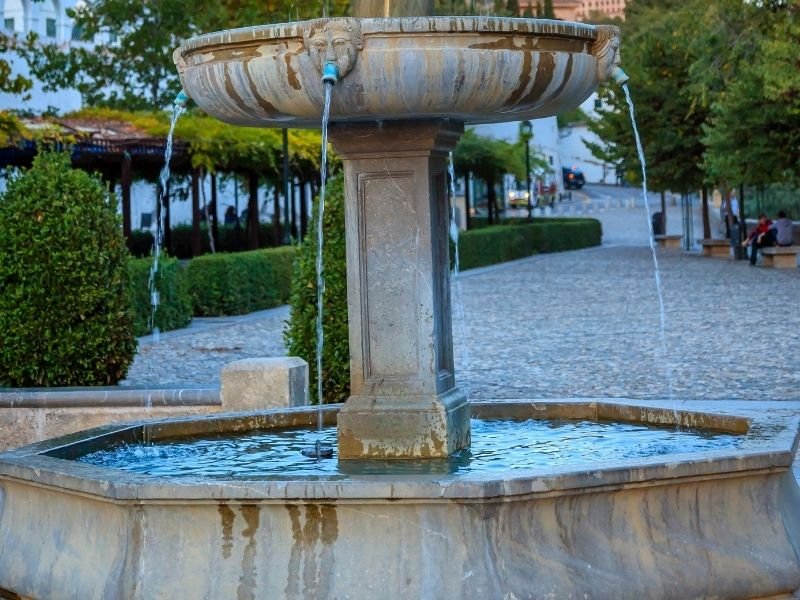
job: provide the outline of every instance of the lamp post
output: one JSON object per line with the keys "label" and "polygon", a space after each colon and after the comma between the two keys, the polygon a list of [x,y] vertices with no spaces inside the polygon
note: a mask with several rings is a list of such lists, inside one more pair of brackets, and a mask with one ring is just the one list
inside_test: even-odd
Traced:
{"label": "lamp post", "polygon": [[533,137],[533,128],[532,123],[528,120],[520,122],[520,139],[525,143],[526,171],[527,207],[527,217],[529,221],[532,220],[532,198],[530,166],[530,141]]}

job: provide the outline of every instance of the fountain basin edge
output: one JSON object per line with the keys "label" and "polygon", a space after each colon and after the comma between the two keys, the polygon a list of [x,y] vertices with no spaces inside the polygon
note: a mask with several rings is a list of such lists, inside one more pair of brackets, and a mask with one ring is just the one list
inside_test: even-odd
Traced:
{"label": "fountain basin edge", "polygon": [[[533,598],[756,598],[789,593],[800,587],[799,523],[800,493],[791,472],[799,418],[777,417],[746,419],[679,410],[679,420],[754,436],[753,447],[602,463],[586,468],[534,470],[490,476],[367,476],[345,481],[330,477],[260,481],[168,480],[63,460],[121,436],[135,439],[143,424],[108,426],[0,454],[0,547],[14,549],[0,554],[0,588],[31,598],[305,597],[370,598],[389,590],[398,598],[502,597]],[[479,402],[471,405],[473,416],[484,418],[547,418],[610,419],[669,424],[673,411],[608,403]],[[151,422],[152,438],[316,424],[316,411],[305,408]],[[334,424],[339,406],[323,408],[325,422]]]}

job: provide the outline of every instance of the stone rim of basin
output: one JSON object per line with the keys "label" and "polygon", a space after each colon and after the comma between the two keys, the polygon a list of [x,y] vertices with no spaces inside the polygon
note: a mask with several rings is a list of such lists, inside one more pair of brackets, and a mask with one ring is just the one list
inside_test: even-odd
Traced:
{"label": "stone rim of basin", "polygon": [[[752,442],[744,448],[666,455],[630,460],[606,461],[592,465],[475,475],[364,475],[343,479],[337,476],[293,477],[248,481],[166,478],[137,474],[66,460],[78,441],[91,443],[142,427],[143,422],[107,426],[39,443],[0,454],[0,481],[7,478],[41,483],[84,494],[122,501],[156,501],[225,497],[229,499],[266,501],[337,499],[341,501],[371,499],[401,499],[409,501],[475,501],[502,496],[510,499],[553,494],[590,492],[597,488],[644,486],[718,474],[790,469],[797,441],[800,416],[758,415],[752,419],[694,411],[676,411],[683,423],[705,419],[713,428],[734,432],[748,428],[747,436],[754,436]],[[621,416],[631,422],[667,423],[673,410],[605,402],[488,402],[473,403],[473,409],[489,418],[502,412],[527,410],[530,414],[548,412],[547,418],[563,414],[564,406],[575,414],[596,414],[598,420]],[[160,428],[188,428],[197,431],[214,432],[213,427],[244,429],[242,419],[261,428],[269,422],[275,427],[315,425],[316,409],[299,408],[263,411],[256,413],[230,413],[201,418],[179,418],[150,422],[156,439]],[[326,422],[333,424],[340,406],[330,406],[323,409]]]}
{"label": "stone rim of basin", "polygon": [[349,17],[249,27],[204,34],[185,40],[172,54],[186,92],[205,111],[224,122],[256,126],[290,127],[318,127],[324,93],[320,72],[324,61],[339,63],[341,81],[333,95],[331,121],[445,119],[474,123],[512,121],[549,116],[582,103],[601,82],[608,81],[619,60],[619,28],[608,25],[592,25],[548,20],[458,16],[367,19]]}

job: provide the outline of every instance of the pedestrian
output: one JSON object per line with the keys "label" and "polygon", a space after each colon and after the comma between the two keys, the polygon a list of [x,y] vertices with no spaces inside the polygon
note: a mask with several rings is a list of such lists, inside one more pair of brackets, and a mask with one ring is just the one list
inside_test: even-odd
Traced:
{"label": "pedestrian", "polygon": [[757,257],[758,249],[763,247],[775,245],[774,238],[770,231],[772,223],[764,213],[759,215],[757,224],[746,240],[742,244],[743,247],[750,247],[750,264],[754,266],[757,261]]}
{"label": "pedestrian", "polygon": [[238,220],[234,206],[229,206],[226,210],[224,220],[225,225],[238,225]]}

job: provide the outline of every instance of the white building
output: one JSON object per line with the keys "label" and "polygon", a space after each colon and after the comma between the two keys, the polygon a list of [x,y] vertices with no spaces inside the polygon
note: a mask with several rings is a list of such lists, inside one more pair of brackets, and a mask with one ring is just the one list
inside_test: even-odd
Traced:
{"label": "white building", "polygon": [[[37,33],[42,43],[54,43],[66,50],[73,42],[73,23],[66,13],[67,9],[77,6],[76,0],[0,0],[0,12],[2,16],[3,33],[7,36],[16,36],[22,40],[31,32]],[[44,92],[41,85],[34,81],[34,87],[29,93],[31,98],[23,101],[19,96],[0,93],[0,109],[10,109],[38,113],[55,109],[59,112],[67,112],[80,108],[81,102],[79,94],[73,90],[63,90],[56,92]],[[8,52],[3,57],[12,66],[12,76],[21,75],[31,78],[27,65],[12,52]]]}
{"label": "white building", "polygon": [[[559,134],[556,117],[547,117],[539,119],[532,120],[533,130],[533,137],[530,143],[531,155],[537,154],[544,157],[550,168],[550,173],[545,175],[545,183],[555,183],[560,192],[562,185],[560,176],[562,164],[559,148]],[[478,134],[514,143],[520,140],[520,121],[503,123],[479,125],[474,128]]]}
{"label": "white building", "polygon": [[[594,156],[586,145],[587,142],[603,146],[602,140],[588,128],[587,124],[571,124],[560,129],[558,133],[558,151],[564,166],[571,167],[576,167],[582,170],[587,183],[599,183],[614,184],[616,180],[616,172],[615,165],[602,162]],[[597,119],[596,104],[599,100],[597,94],[594,94],[581,105],[581,110],[591,119]]]}

